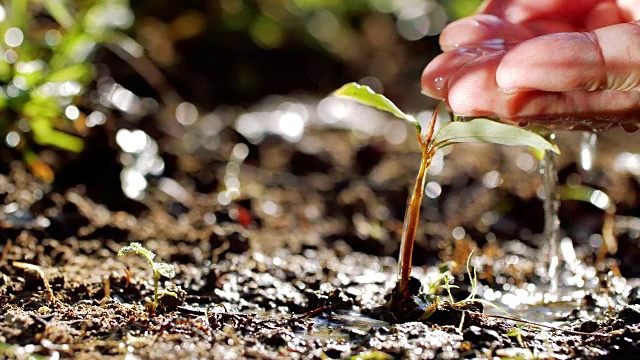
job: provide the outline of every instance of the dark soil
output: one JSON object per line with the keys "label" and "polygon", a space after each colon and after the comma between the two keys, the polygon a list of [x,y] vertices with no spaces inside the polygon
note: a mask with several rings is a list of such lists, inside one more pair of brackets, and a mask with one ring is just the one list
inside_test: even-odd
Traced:
{"label": "dark soil", "polygon": [[[397,277],[395,264],[406,198],[420,158],[413,143],[391,146],[381,138],[361,139],[348,130],[310,127],[301,142],[292,143],[272,134],[256,145],[248,142],[229,125],[220,130],[214,154],[197,146],[189,153],[167,140],[159,150],[167,165],[165,179],[174,179],[170,187],[158,185],[162,179],[152,179],[144,201],[133,201],[87,174],[91,155],[68,160],[70,170],[51,186],[29,176],[20,163],[9,163],[0,177],[0,197],[4,203],[0,232],[0,358],[54,357],[95,359],[112,357],[168,359],[185,358],[359,358],[364,359],[421,358],[628,358],[640,355],[640,292],[630,286],[638,274],[637,249],[638,182],[631,176],[611,171],[611,154],[602,156],[601,171],[590,177],[590,185],[607,189],[619,206],[618,220],[619,252],[598,260],[599,249],[591,241],[602,225],[603,213],[588,204],[564,202],[561,214],[565,235],[572,238],[580,266],[564,266],[561,279],[583,278],[582,292],[560,309],[540,303],[528,308],[548,311],[554,329],[515,322],[488,314],[500,314],[486,305],[450,303],[448,294],[440,288],[441,299],[433,315],[422,322],[391,324],[383,321],[381,308]],[[538,274],[543,261],[542,206],[535,194],[540,182],[534,169],[522,170],[517,161],[527,150],[480,145],[456,147],[446,158],[444,170],[433,177],[441,186],[441,195],[427,199],[417,241],[414,275],[426,284],[426,273],[448,260],[458,288],[451,289],[454,301],[465,299],[470,291],[465,264],[473,248],[472,263],[477,269],[480,295],[544,284]],[[144,307],[153,297],[152,271],[139,256],[116,257],[118,249],[136,240],[159,255],[157,259],[175,265],[177,277],[161,280],[161,288],[176,292],[179,297],[163,296],[155,314]],[[233,161],[239,168],[240,197],[222,206],[218,197]],[[569,153],[561,162],[561,183],[577,171]],[[238,143],[246,143],[250,153],[243,161],[234,160],[232,149]],[[496,170],[502,180],[492,185],[486,174]],[[23,266],[19,263],[37,264],[45,276]]]}

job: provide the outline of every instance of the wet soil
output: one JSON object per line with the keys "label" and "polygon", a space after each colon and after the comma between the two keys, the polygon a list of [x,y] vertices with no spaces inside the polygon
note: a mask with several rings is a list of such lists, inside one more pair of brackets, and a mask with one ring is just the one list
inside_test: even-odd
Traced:
{"label": "wet soil", "polygon": [[[391,359],[521,358],[588,359],[634,357],[640,354],[640,289],[632,287],[638,274],[638,184],[634,176],[611,170],[613,154],[603,154],[599,171],[581,177],[590,186],[606,189],[618,205],[617,226],[618,254],[601,256],[598,238],[605,214],[588,203],[562,202],[563,234],[574,241],[565,249],[560,282],[566,285],[555,298],[545,296],[542,204],[536,194],[541,182],[527,150],[484,145],[456,146],[440,171],[435,164],[416,244],[414,275],[424,288],[445,263],[457,287],[435,289],[441,298],[434,313],[424,320],[393,324],[382,320],[385,300],[395,283],[397,254],[406,198],[419,163],[419,154],[410,142],[392,145],[381,138],[356,136],[351,130],[319,127],[309,129],[298,143],[273,135],[251,144],[229,125],[220,130],[215,155],[198,148],[188,154],[169,140],[160,145],[160,154],[168,165],[162,179],[152,179],[144,200],[135,201],[87,175],[92,156],[69,159],[70,169],[52,186],[33,178],[19,162],[7,162],[0,177],[0,197],[4,203],[0,225],[0,358],[21,359],[30,357],[160,359],[193,358],[229,359],[242,358],[332,358]],[[155,313],[144,306],[153,298],[152,272],[145,260],[134,255],[117,257],[118,249],[136,240],[157,254],[158,260],[175,265],[176,278],[161,278],[161,289],[177,292],[178,297],[163,296]],[[492,301],[514,315],[554,326],[550,328],[513,321],[486,304],[458,303],[472,292],[465,264],[473,249],[471,263],[478,273],[478,296]],[[239,195],[230,201],[220,197],[232,169],[238,169]],[[580,172],[569,155],[560,161],[560,182],[572,182]],[[249,153],[239,161],[233,150],[238,143],[244,143]],[[20,264],[35,264],[40,272]]]}

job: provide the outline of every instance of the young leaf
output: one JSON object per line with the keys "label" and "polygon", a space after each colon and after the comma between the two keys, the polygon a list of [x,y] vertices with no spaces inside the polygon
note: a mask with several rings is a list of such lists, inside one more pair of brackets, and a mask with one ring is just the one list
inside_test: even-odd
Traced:
{"label": "young leaf", "polygon": [[118,251],[118,256],[122,256],[131,253],[135,253],[140,255],[146,258],[149,263],[153,264],[153,259],[155,258],[155,254],[149,250],[141,246],[141,243],[134,242],[129,245],[122,248]]}
{"label": "young leaf", "polygon": [[590,203],[595,206],[603,210],[606,210],[611,208],[615,209],[615,205],[612,199],[605,193],[599,190],[582,185],[573,186],[565,185],[560,187],[559,192],[559,198],[563,200],[572,200]]}
{"label": "young leaf", "polygon": [[411,123],[420,131],[420,126],[418,121],[413,116],[406,114],[402,111],[390,100],[384,96],[376,93],[369,87],[365,85],[361,85],[354,82],[344,85],[333,93],[335,96],[347,97],[357,101],[365,105],[373,107],[379,110],[387,112],[401,119],[407,120]]}
{"label": "young leaf", "polygon": [[453,122],[447,125],[440,130],[433,141],[436,147],[440,148],[457,143],[465,143],[478,142],[508,145],[522,145],[531,147],[542,150],[549,150],[560,154],[558,147],[545,139],[541,136],[519,127],[496,122],[488,119],[475,119],[468,122]]}
{"label": "young leaf", "polygon": [[520,330],[517,328],[516,328],[508,331],[505,335],[509,337],[516,337],[520,335]]}
{"label": "young leaf", "polygon": [[154,270],[156,271],[162,275],[168,278],[172,278],[176,275],[175,271],[174,266],[166,263],[154,263]]}

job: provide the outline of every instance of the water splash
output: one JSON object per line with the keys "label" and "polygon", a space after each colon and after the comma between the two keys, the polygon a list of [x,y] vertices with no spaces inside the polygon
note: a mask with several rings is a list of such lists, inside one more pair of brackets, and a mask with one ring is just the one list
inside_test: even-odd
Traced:
{"label": "water splash", "polygon": [[[548,256],[549,262],[548,275],[550,283],[549,290],[552,293],[557,291],[559,274],[558,273],[560,259],[559,238],[560,222],[558,213],[560,202],[558,196],[557,185],[558,179],[555,161],[555,155],[552,151],[546,150],[542,162],[542,167],[544,198],[544,229],[543,236],[548,242]],[[551,138],[554,137],[552,133]]]}

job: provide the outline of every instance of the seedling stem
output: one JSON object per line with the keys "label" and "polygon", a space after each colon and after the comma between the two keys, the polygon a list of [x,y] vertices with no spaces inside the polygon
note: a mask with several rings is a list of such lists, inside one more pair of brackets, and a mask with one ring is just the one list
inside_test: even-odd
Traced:
{"label": "seedling stem", "polygon": [[403,225],[403,229],[400,248],[400,254],[398,280],[400,285],[400,291],[404,296],[408,296],[408,284],[412,267],[412,256],[420,215],[421,206],[424,195],[424,190],[426,185],[427,173],[435,152],[435,148],[430,145],[434,132],[438,111],[437,106],[432,116],[431,122],[425,138],[423,139],[420,133],[417,134],[417,139],[422,151],[421,163],[412,194],[408,202]]}

